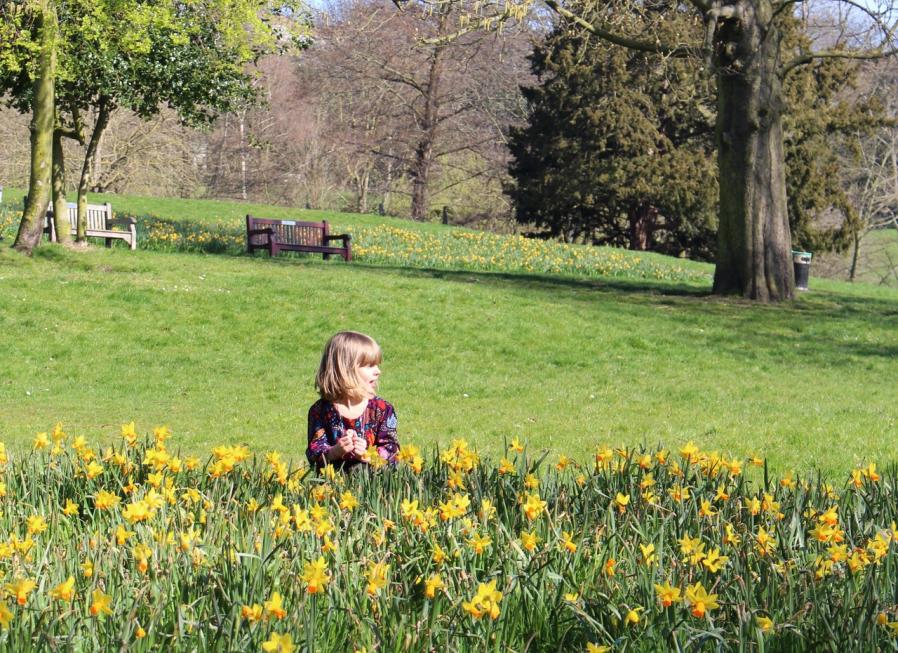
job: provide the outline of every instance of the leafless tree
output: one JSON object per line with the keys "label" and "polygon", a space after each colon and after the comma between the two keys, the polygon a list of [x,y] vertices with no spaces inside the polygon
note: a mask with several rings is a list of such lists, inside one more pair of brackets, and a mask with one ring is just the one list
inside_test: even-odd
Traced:
{"label": "leafless tree", "polygon": [[[869,93],[880,98],[889,117],[895,121],[892,125],[860,137],[860,149],[852,155],[851,178],[849,182],[849,191],[858,214],[859,224],[855,231],[848,277],[852,282],[856,278],[861,258],[861,252],[867,236],[872,232],[888,228],[898,240],[898,101],[894,92],[898,86],[898,64],[893,60],[885,60],[869,66],[866,76],[869,84]],[[885,268],[878,271],[882,281],[898,281],[898,260],[889,260],[888,247],[881,247],[881,252],[868,252],[868,259],[881,257],[887,260]]]}
{"label": "leafless tree", "polygon": [[[388,211],[391,194],[403,191],[409,195],[411,217],[420,220],[427,218],[432,197],[475,178],[500,178],[505,170],[504,136],[511,121],[522,119],[523,109],[519,100],[518,85],[530,77],[525,55],[529,50],[529,38],[517,31],[508,39],[492,34],[471,34],[449,39],[457,24],[457,7],[430,13],[417,6],[399,14],[391,3],[378,0],[351,0],[328,7],[327,20],[318,30],[318,43],[300,60],[300,75],[309,87],[318,89],[317,102],[331,111],[331,138],[338,143],[356,194],[358,209],[365,208],[370,185],[376,183]],[[397,183],[404,176],[408,185]]]}

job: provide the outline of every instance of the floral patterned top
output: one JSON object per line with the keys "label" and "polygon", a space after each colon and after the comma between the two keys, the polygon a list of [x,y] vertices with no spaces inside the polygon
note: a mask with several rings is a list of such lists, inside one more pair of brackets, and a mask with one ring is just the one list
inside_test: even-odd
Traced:
{"label": "floral patterned top", "polygon": [[[395,463],[397,454],[400,448],[397,437],[397,419],[393,406],[382,398],[375,396],[369,400],[365,409],[357,419],[349,420],[342,417],[332,402],[321,398],[310,407],[308,415],[308,444],[306,455],[310,463],[318,469],[326,464],[326,454],[349,427],[367,439],[369,447],[376,446],[381,457],[390,463]],[[353,459],[334,462],[335,467],[347,471],[354,466],[368,464],[361,461]]]}

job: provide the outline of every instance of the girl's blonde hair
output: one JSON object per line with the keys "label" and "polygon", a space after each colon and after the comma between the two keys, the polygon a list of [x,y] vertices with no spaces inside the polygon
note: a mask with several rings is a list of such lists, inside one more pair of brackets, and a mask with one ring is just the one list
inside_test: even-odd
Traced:
{"label": "girl's blonde hair", "polygon": [[345,331],[334,334],[326,344],[315,380],[315,386],[321,397],[329,401],[344,399],[359,400],[367,394],[358,373],[358,367],[381,364],[382,354],[379,346],[375,340],[364,334],[352,331]]}

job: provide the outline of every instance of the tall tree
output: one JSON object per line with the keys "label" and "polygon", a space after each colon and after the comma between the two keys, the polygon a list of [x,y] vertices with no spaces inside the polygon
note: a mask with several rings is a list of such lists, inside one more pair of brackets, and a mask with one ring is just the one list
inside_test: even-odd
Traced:
{"label": "tall tree", "polygon": [[[793,70],[821,58],[872,59],[896,54],[897,9],[891,0],[861,4],[850,0],[833,0],[832,4],[857,17],[854,27],[821,49],[783,48],[783,23],[798,6],[819,9],[808,0],[618,0],[605,4],[599,17],[584,16],[582,4],[547,0],[486,0],[470,7],[468,18],[456,33],[501,24],[509,19],[520,19],[536,4],[549,9],[573,25],[615,45],[660,56],[689,59],[715,75],[717,97],[716,142],[719,189],[718,239],[713,291],[719,294],[738,294],[760,301],[777,301],[793,297],[794,292],[784,159],[783,116],[785,105],[782,82]],[[703,25],[703,36],[696,40],[683,33],[670,40],[663,39],[663,18],[651,19],[657,5],[671,4]],[[432,0],[439,5],[463,0]]]}
{"label": "tall tree", "polygon": [[[713,80],[704,79],[683,59],[654,60],[639,52],[627,50],[561,25],[533,55],[534,72],[541,78],[540,86],[522,89],[533,109],[527,129],[515,131],[511,146],[516,159],[511,171],[519,183],[511,189],[520,222],[544,225],[550,235],[585,233],[596,241],[700,258],[713,257],[717,186],[715,177],[713,129],[715,114]],[[853,93],[859,62],[828,58],[798,69],[785,79],[785,161],[790,227],[799,246],[815,250],[837,248],[848,239],[858,220],[846,193],[839,153],[857,142],[856,130],[874,128],[884,121],[876,101]],[[810,44],[809,28],[793,18],[784,22],[784,39],[789,43]],[[668,37],[701,29],[675,12],[664,22]],[[819,218],[827,212],[827,227]]]}
{"label": "tall tree", "polygon": [[48,198],[44,176],[51,167],[53,130],[61,125],[60,113],[68,109],[76,122],[82,109],[93,108],[97,114],[79,189],[83,197],[90,161],[111,111],[120,103],[145,116],[154,114],[162,104],[170,105],[187,121],[201,122],[247,95],[247,66],[262,53],[273,51],[304,37],[306,25],[301,13],[289,3],[279,3],[274,9],[264,0],[202,0],[190,4],[167,0],[151,3],[140,0],[73,0],[56,6],[56,0],[42,0],[41,7],[18,0],[0,0],[0,14],[15,19],[6,29],[16,39],[0,44],[0,89],[12,93],[14,104],[29,106],[32,113],[32,167],[35,173],[14,247],[29,254],[39,241]]}
{"label": "tall tree", "polygon": [[331,8],[330,23],[319,28],[320,40],[301,63],[301,71],[310,81],[326,79],[328,83],[321,85],[320,103],[331,107],[336,134],[355,146],[354,156],[374,161],[382,179],[404,175],[408,181],[412,219],[423,220],[430,216],[431,198],[440,191],[442,174],[451,167],[455,183],[484,174],[482,163],[503,140],[508,121],[503,113],[504,96],[517,96],[518,72],[515,62],[524,58],[517,47],[527,39],[517,35],[516,42],[474,33],[451,39],[461,12],[450,4],[430,10],[421,3],[399,14],[385,0],[351,0]]}
{"label": "tall tree", "polygon": [[[706,259],[712,254],[716,215],[713,157],[713,100],[698,75],[681,59],[657,61],[641,53],[618,48],[561,23],[533,53],[530,60],[540,85],[521,88],[531,110],[526,127],[512,131],[510,146],[513,158],[510,170],[515,182],[509,189],[519,222],[543,228],[546,235],[609,244]],[[689,20],[672,11],[667,17],[668,32],[697,30]]]}
{"label": "tall tree", "polygon": [[8,2],[0,4],[1,31],[0,48],[0,90],[6,90],[13,79],[25,78],[32,118],[30,126],[31,154],[28,198],[14,245],[18,249],[29,252],[40,238],[43,227],[43,221],[50,198],[52,173],[53,134],[55,123],[55,85],[59,24],[55,0],[41,0],[30,5]]}

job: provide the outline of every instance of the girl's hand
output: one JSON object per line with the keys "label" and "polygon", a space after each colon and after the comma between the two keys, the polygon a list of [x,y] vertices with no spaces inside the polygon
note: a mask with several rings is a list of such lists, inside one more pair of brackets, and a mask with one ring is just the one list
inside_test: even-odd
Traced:
{"label": "girl's hand", "polygon": [[336,443],[328,452],[328,459],[332,462],[349,457],[355,457],[355,432],[349,429],[342,437],[338,439]]}
{"label": "girl's hand", "polygon": [[361,459],[367,450],[367,441],[353,429],[346,429],[346,436],[353,439],[349,448],[349,453],[356,457]]}

